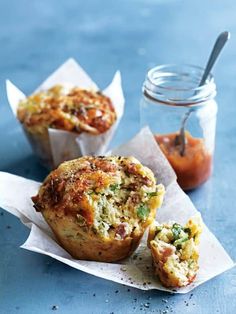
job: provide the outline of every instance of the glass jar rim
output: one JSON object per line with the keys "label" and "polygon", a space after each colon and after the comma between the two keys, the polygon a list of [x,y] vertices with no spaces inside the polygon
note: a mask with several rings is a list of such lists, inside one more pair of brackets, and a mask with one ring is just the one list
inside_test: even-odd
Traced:
{"label": "glass jar rim", "polygon": [[[205,83],[201,86],[199,86],[200,81],[204,72],[204,68],[195,65],[187,64],[164,64],[155,67],[151,69],[147,73],[146,78],[143,85],[143,91],[145,96],[155,101],[159,101],[170,105],[189,106],[199,105],[199,104],[211,99],[215,97],[216,93],[216,87],[213,75],[210,73]],[[171,78],[176,84],[176,82],[184,84],[190,83],[193,85],[188,87],[184,86],[170,86]],[[182,97],[173,97],[174,93]]]}

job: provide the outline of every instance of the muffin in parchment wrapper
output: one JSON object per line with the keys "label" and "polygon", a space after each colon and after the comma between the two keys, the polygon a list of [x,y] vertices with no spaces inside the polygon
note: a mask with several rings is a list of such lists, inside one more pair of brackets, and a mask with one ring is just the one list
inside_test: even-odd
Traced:
{"label": "muffin in parchment wrapper", "polygon": [[[24,122],[22,125],[24,131],[31,145],[33,151],[41,163],[49,169],[53,169],[63,161],[73,159],[85,155],[99,155],[104,154],[111,140],[123,114],[124,108],[124,98],[121,83],[121,76],[119,71],[116,72],[112,81],[108,87],[101,92],[93,81],[73,59],[69,59],[44,81],[36,90],[32,95],[40,93],[46,93],[55,87],[60,86],[69,93],[77,89],[86,91],[101,98],[102,96],[106,101],[110,100],[112,110],[115,116],[109,122],[101,131],[98,126],[98,132],[95,128],[87,129],[69,129],[59,125],[53,126],[47,126],[43,128],[34,128],[33,131]],[[24,102],[27,97],[14,85],[10,81],[6,81],[6,86],[8,101],[15,116],[20,120],[18,112],[19,103]]]}

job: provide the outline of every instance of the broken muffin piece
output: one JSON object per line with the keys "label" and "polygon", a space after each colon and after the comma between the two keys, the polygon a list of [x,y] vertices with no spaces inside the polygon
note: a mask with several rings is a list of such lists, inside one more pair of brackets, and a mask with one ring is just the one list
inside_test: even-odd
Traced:
{"label": "broken muffin piece", "polygon": [[169,287],[181,287],[186,286],[192,282],[195,278],[199,267],[198,263],[199,255],[199,238],[202,231],[203,223],[200,215],[196,215],[189,220],[185,226],[183,226],[177,223],[166,223],[158,225],[153,225],[150,227],[148,239],[148,246],[150,247],[156,274],[164,286]]}

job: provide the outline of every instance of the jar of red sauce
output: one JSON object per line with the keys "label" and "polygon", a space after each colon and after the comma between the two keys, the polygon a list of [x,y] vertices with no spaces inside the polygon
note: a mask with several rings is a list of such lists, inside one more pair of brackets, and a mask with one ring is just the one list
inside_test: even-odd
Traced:
{"label": "jar of red sauce", "polygon": [[[198,88],[204,69],[198,66],[186,65],[162,65],[151,69],[147,74],[143,87],[143,96],[140,103],[140,108],[141,126],[148,125],[152,131],[158,144],[176,173],[179,185],[185,190],[189,190],[197,187],[206,181],[210,176],[212,172],[217,110],[217,104],[215,100],[216,92],[216,87],[213,76],[210,75],[203,86]],[[183,120],[187,117],[184,130],[184,137],[180,137],[180,130]]]}

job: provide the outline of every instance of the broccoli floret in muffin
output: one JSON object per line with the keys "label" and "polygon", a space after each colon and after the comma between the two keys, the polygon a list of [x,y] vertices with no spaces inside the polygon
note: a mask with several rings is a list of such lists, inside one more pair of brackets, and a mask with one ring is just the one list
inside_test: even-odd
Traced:
{"label": "broccoli floret in muffin", "polygon": [[181,287],[190,284],[195,278],[199,268],[198,264],[199,252],[199,237],[202,231],[202,221],[200,215],[196,215],[188,221],[186,225],[183,226],[177,223],[165,223],[160,225],[152,226],[149,232],[148,244],[151,249],[151,251],[155,268],[155,272],[159,277],[163,285],[169,287]]}
{"label": "broccoli floret in muffin", "polygon": [[37,196],[33,198],[35,208],[41,212],[65,248],[74,256],[78,258],[100,260],[117,260],[127,256],[136,248],[145,230],[154,220],[157,208],[161,205],[164,193],[164,188],[162,184],[157,185],[155,178],[151,170],[143,165],[133,157],[121,157],[117,156],[105,157],[90,157],[81,158],[63,163],[46,178]]}

